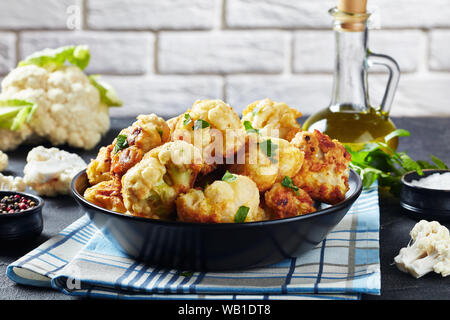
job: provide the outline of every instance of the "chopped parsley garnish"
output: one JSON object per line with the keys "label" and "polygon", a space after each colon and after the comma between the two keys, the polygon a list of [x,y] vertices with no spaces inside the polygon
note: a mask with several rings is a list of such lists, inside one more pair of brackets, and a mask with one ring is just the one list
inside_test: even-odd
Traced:
{"label": "chopped parsley garnish", "polygon": [[264,141],[259,143],[259,147],[273,163],[276,163],[277,161],[274,157],[276,154],[276,150],[278,149],[278,145],[273,143],[271,140],[272,139],[268,139]]}
{"label": "chopped parsley garnish", "polygon": [[122,134],[120,134],[117,136],[117,140],[113,150],[113,154],[115,154],[119,151],[128,147],[129,145],[128,146],[127,136]]}
{"label": "chopped parsley garnish", "polygon": [[157,129],[157,131],[161,138],[163,135],[163,130],[159,129]]}
{"label": "chopped parsley garnish", "polygon": [[184,119],[183,124],[184,126],[188,126],[190,124],[192,120],[189,114],[187,113],[185,114],[184,115]]}
{"label": "chopped parsley garnish", "polygon": [[253,127],[250,121],[244,121],[244,126],[247,133],[254,133],[259,134],[259,130],[254,128]]}
{"label": "chopped parsley garnish", "polygon": [[300,195],[299,193],[299,189],[295,184],[291,178],[287,176],[285,176],[282,181],[281,183],[283,187],[289,188],[295,191],[298,196]]}
{"label": "chopped parsley garnish", "polygon": [[236,175],[235,175],[231,173],[227,170],[223,177],[222,176],[222,181],[231,182],[236,180],[237,179]]}
{"label": "chopped parsley garnish", "polygon": [[200,119],[199,120],[195,120],[194,123],[194,130],[203,129],[209,127],[210,125],[207,121]]}
{"label": "chopped parsley garnish", "polygon": [[247,216],[250,209],[248,207],[244,206],[240,206],[236,213],[234,221],[236,223],[241,223],[245,222]]}

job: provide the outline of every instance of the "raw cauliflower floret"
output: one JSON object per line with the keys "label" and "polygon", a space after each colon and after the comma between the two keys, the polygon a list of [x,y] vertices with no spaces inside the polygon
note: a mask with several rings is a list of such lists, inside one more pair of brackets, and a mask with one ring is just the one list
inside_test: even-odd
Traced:
{"label": "raw cauliflower floret", "polygon": [[244,221],[239,222],[248,222],[266,220],[267,218],[264,211],[259,206],[260,202],[259,191],[256,185],[250,178],[240,175],[233,175],[235,179],[230,179],[226,181],[218,180],[207,186],[205,190],[191,189],[186,193],[179,196],[176,201],[176,205],[178,214],[178,220],[185,222],[210,223],[234,223],[240,208],[246,207],[248,211]]}
{"label": "raw cauliflower floret", "polygon": [[264,193],[264,208],[269,212],[272,219],[279,219],[288,217],[292,217],[309,213],[316,211],[313,201],[306,191],[298,188],[295,190],[286,187],[279,183],[275,183],[271,189]]}
{"label": "raw cauliflower floret", "polygon": [[302,166],[304,157],[304,153],[297,148],[291,145],[287,140],[270,137],[258,137],[255,135],[249,135],[245,147],[245,152],[244,157],[237,156],[234,160],[235,163],[229,165],[228,170],[233,173],[248,176],[255,182],[260,192],[263,192],[271,188],[276,182],[280,182],[285,176],[292,177],[298,173]]}
{"label": "raw cauliflower floret", "polygon": [[26,185],[22,177],[20,177],[6,176],[0,173],[0,190],[5,191],[11,191],[24,192],[26,188]]}
{"label": "raw cauliflower floret", "polygon": [[28,65],[18,67],[10,72],[2,81],[2,91],[0,99],[18,99],[36,103],[37,108],[30,122],[22,124],[18,131],[1,130],[3,135],[3,131],[9,131],[9,137],[0,139],[0,150],[12,150],[32,135],[36,135],[48,140],[54,145],[68,144],[73,147],[91,149],[99,142],[101,137],[109,128],[110,124],[108,106],[101,102],[99,91],[91,82],[81,69],[75,66],[61,66],[55,70],[43,68],[36,65]]}
{"label": "raw cauliflower floret", "polygon": [[291,108],[283,102],[276,102],[267,98],[265,99],[256,101],[246,107],[243,112],[242,122],[249,121],[254,129],[258,129],[261,135],[266,136],[273,136],[290,141],[294,137],[296,133],[301,131],[300,125],[296,120],[303,115],[301,112],[295,109]]}
{"label": "raw cauliflower floret", "polygon": [[202,173],[206,174],[214,170],[217,164],[222,164],[224,158],[231,157],[241,148],[244,146],[246,133],[238,115],[231,106],[220,100],[197,100],[187,112],[175,119],[171,119],[171,127],[173,127],[172,140],[183,140],[193,144],[201,150],[204,162]]}
{"label": "raw cauliflower floret", "polygon": [[8,158],[7,154],[1,151],[0,152],[0,171],[4,171],[8,165]]}
{"label": "raw cauliflower floret", "polygon": [[295,185],[304,190],[310,195],[312,199],[330,204],[335,204],[345,199],[345,195],[349,188],[348,182],[349,176],[349,164],[351,160],[351,156],[342,144],[317,130],[313,132],[300,132],[292,139],[291,144],[305,153],[304,160],[301,170],[293,178]]}
{"label": "raw cauliflower floret", "polygon": [[410,233],[411,241],[406,247],[401,249],[399,253],[394,259],[395,263],[399,270],[410,273],[417,279],[432,271],[439,273],[444,277],[450,275],[450,234],[448,229],[440,224],[436,221],[429,222],[425,220],[420,220],[413,228]]}
{"label": "raw cauliflower floret", "polygon": [[82,158],[77,155],[54,147],[50,148],[46,148],[41,145],[32,149],[27,156],[27,163],[24,169],[24,182],[40,195],[49,196],[55,196],[59,194],[70,194],[70,184],[74,175],[86,168],[86,164]]}
{"label": "raw cauliflower floret", "polygon": [[169,142],[146,153],[140,162],[130,169],[122,178],[122,195],[125,207],[133,215],[157,219],[172,219],[175,212],[175,200],[180,193],[185,192],[192,187],[198,174],[201,170],[202,164],[201,152],[194,146],[184,141],[176,141],[174,142]]}

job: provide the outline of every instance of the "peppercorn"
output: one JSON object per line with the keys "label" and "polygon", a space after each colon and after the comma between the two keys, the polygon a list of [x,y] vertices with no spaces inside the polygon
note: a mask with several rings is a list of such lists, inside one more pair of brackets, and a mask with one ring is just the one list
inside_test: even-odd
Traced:
{"label": "peppercorn", "polygon": [[30,209],[36,206],[36,203],[32,200],[20,195],[16,194],[17,195],[4,196],[0,201],[0,214],[15,213],[22,212],[26,210]]}

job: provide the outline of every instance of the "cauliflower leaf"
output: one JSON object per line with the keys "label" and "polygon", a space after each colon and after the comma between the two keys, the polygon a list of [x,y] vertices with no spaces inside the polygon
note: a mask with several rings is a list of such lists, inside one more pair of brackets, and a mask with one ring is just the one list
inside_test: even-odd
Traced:
{"label": "cauliflower leaf", "polygon": [[116,107],[122,106],[123,102],[122,101],[118,96],[117,93],[113,87],[107,83],[103,81],[99,75],[90,75],[88,77],[92,85],[98,89],[100,96],[100,101],[110,107]]}
{"label": "cauliflower leaf", "polygon": [[36,103],[32,103],[24,100],[14,99],[10,99],[6,100],[0,100],[0,128],[8,129],[14,131],[20,129],[21,125],[26,122],[30,121],[37,107]]}
{"label": "cauliflower leaf", "polygon": [[88,66],[90,59],[90,53],[89,49],[86,45],[82,45],[76,46],[72,45],[70,46],[66,46],[54,49],[50,49],[48,48],[41,51],[36,52],[27,57],[23,60],[19,62],[18,66],[35,65],[46,68],[51,69],[55,69],[63,65],[67,61],[83,70]]}

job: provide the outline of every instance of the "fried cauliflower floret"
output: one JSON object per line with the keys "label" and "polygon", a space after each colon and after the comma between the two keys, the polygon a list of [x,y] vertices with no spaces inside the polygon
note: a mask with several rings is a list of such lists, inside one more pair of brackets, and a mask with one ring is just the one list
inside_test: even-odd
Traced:
{"label": "fried cauliflower floret", "polygon": [[176,141],[174,142],[169,142],[146,153],[141,161],[129,170],[122,178],[122,195],[125,207],[128,211],[134,215],[157,219],[168,219],[173,218],[175,211],[175,200],[179,194],[188,190],[193,186],[197,175],[201,169],[202,160],[200,150],[185,141]]}
{"label": "fried cauliflower floret", "polygon": [[245,218],[245,222],[260,221],[265,218],[265,213],[259,206],[259,192],[255,183],[249,177],[238,175],[234,175],[235,179],[231,181],[230,180],[224,181],[218,180],[207,186],[204,190],[192,189],[186,193],[179,196],[176,201],[176,205],[178,214],[178,220],[185,222],[208,223],[233,223],[240,208],[245,207],[249,209]]}
{"label": "fried cauliflower floret", "polygon": [[244,146],[246,133],[238,115],[231,106],[220,100],[197,100],[190,109],[177,119],[172,136],[172,140],[183,140],[193,144],[201,150],[205,165],[202,173],[206,174],[214,169],[216,164],[222,164],[224,158],[233,156],[238,150]]}
{"label": "fried cauliflower floret", "polygon": [[299,188],[303,189],[310,195],[312,199],[330,204],[335,204],[345,199],[345,195],[349,188],[348,184],[349,172],[349,162],[352,160],[350,155],[342,144],[317,130],[313,132],[298,132],[291,142],[292,145],[298,148],[305,153],[303,165],[299,173],[293,177],[293,181]]}
{"label": "fried cauliflower floret", "polygon": [[8,158],[7,154],[1,151],[0,152],[0,171],[4,171],[8,165]]}
{"label": "fried cauliflower floret", "polygon": [[40,195],[49,196],[55,196],[59,194],[70,194],[70,184],[73,178],[77,173],[86,168],[86,164],[82,158],[77,155],[54,147],[50,148],[46,148],[41,145],[32,149],[28,154],[26,159],[27,163],[24,168],[24,182]]}
{"label": "fried cauliflower floret", "polygon": [[233,173],[248,176],[255,182],[260,192],[263,192],[271,188],[276,182],[280,182],[285,176],[292,177],[298,173],[303,164],[304,153],[297,148],[292,146],[287,140],[270,137],[258,137],[255,135],[249,135],[246,143],[245,154],[243,158],[237,156],[233,164],[229,165],[228,170]]}
{"label": "fried cauliflower floret", "polygon": [[271,219],[278,219],[297,216],[313,212],[315,212],[314,202],[308,194],[307,192],[301,189],[294,190],[284,186],[280,183],[275,183],[273,187],[264,194],[264,203],[271,215]]}
{"label": "fried cauliflower floret", "polygon": [[26,188],[26,185],[22,177],[6,176],[0,173],[0,190],[5,191],[11,191],[24,192]]}
{"label": "fried cauliflower floret", "polygon": [[301,117],[302,113],[295,109],[291,108],[283,102],[275,102],[267,98],[265,99],[256,101],[246,107],[243,112],[242,122],[249,121],[254,129],[258,129],[261,135],[266,136],[273,136],[290,141],[294,137],[296,133],[301,131],[301,127],[297,121],[297,118]]}
{"label": "fried cauliflower floret", "polygon": [[90,202],[96,205],[106,209],[122,213],[126,212],[125,206],[124,206],[121,193],[121,184],[114,180],[110,180],[108,181],[103,181],[85,190],[84,198]]}
{"label": "fried cauliflower floret", "polygon": [[87,175],[90,185],[94,185],[103,181],[111,180],[110,170],[111,164],[111,152],[113,148],[113,144],[105,147],[101,147],[96,158],[91,160],[86,170]]}
{"label": "fried cauliflower floret", "polygon": [[[165,120],[153,114],[148,115],[139,115],[134,123],[130,126],[122,130],[114,141],[111,157],[111,175],[119,179],[132,167],[141,160],[145,153],[169,141],[170,137],[170,130]],[[123,138],[121,146],[117,146],[119,140],[119,136]]]}

